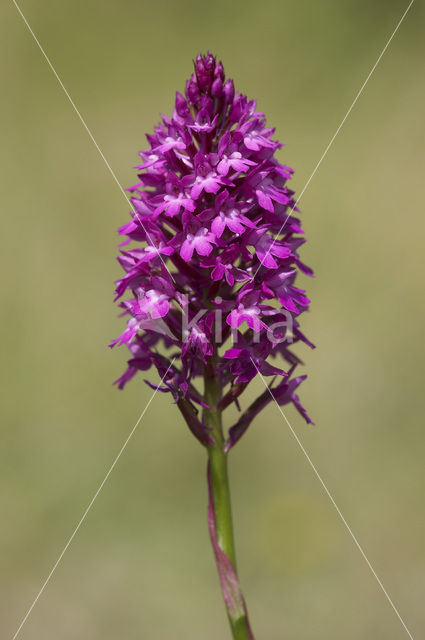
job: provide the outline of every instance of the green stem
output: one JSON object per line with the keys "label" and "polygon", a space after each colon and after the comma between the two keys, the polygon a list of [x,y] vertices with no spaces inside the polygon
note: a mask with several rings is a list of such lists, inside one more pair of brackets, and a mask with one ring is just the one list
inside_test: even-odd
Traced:
{"label": "green stem", "polygon": [[[220,380],[214,374],[214,363],[206,364],[204,380],[205,384],[205,401],[210,408],[205,410],[204,417],[206,425],[211,429],[211,435],[216,445],[207,446],[209,466],[209,476],[211,485],[215,523],[215,532],[218,545],[233,565],[234,572],[231,581],[230,590],[237,592],[234,600],[242,602],[242,606],[234,606],[229,600],[229,590],[225,590],[222,581],[222,589],[231,630],[234,640],[252,640],[253,636],[250,629],[245,606],[236,573],[236,559],[232,518],[227,459],[227,454],[224,449],[224,438],[223,434],[221,410],[217,409],[217,405],[221,397],[221,387]],[[219,566],[219,561],[216,554],[218,568],[221,580],[223,568]]]}

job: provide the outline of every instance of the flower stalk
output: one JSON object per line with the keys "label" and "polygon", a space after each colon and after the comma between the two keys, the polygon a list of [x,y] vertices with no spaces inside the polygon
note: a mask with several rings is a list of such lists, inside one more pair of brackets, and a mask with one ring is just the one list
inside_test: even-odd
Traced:
{"label": "flower stalk", "polygon": [[222,592],[233,637],[236,640],[253,640],[253,635],[249,624],[246,606],[237,575],[236,560],[228,469],[228,454],[225,449],[225,441],[222,425],[222,409],[218,408],[222,393],[220,381],[214,373],[214,359],[205,366],[204,381],[204,396],[207,406],[204,410],[204,423],[209,430],[214,443],[207,446],[208,460],[208,467],[207,474],[209,493],[208,518],[210,533],[218,570]]}

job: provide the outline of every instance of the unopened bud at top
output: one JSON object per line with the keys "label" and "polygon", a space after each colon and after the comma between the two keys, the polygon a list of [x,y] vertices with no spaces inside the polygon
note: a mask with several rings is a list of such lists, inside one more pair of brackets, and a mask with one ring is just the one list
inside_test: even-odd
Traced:
{"label": "unopened bud at top", "polygon": [[223,92],[226,104],[232,104],[235,95],[234,84],[232,80],[228,79],[225,83],[223,88]]}
{"label": "unopened bud at top", "polygon": [[214,75],[215,63],[215,59],[210,52],[205,57],[198,53],[195,63],[195,73],[198,81],[198,85],[201,92],[206,92],[210,90]]}
{"label": "unopened bud at top", "polygon": [[189,100],[193,104],[197,104],[200,99],[200,93],[196,77],[193,73],[186,85],[186,94]]}

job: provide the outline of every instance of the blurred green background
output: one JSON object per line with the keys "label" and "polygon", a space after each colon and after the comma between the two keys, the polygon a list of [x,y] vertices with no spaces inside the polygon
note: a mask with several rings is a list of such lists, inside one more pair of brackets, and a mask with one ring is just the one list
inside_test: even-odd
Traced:
{"label": "blurred green background", "polygon": [[[10,0],[0,8],[2,230],[2,414],[0,486],[1,636],[10,639],[151,394],[139,377],[120,393],[110,384],[123,370],[127,352],[105,346],[122,330],[113,302],[113,282],[118,276],[116,228],[128,219],[128,206]],[[313,310],[303,318],[303,329],[319,348],[300,351],[309,377],[300,395],[317,425],[309,429],[291,408],[286,413],[410,629],[417,639],[425,632],[423,593],[425,583],[424,462],[424,240],[424,7],[416,1],[301,201],[308,241],[302,255],[316,270],[316,280],[307,282]],[[201,2],[77,0],[22,0],[21,7],[123,186],[133,184],[137,153],[161,113],[170,113],[175,90],[182,90],[196,53],[210,49],[221,58],[239,90],[256,99],[285,146],[279,158],[295,168],[294,188],[301,190],[406,7],[407,1],[334,0]],[[157,396],[23,629],[21,639],[162,640],[166,638],[214,640],[229,637],[206,526],[205,456],[167,397]],[[276,408],[270,405],[232,454],[231,475],[240,571],[257,640],[403,639],[406,634]]]}

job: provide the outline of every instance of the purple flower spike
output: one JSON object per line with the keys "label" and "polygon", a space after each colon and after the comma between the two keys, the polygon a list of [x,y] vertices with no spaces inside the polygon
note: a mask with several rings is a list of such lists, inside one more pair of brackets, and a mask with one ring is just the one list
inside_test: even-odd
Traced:
{"label": "purple flower spike", "polygon": [[[276,160],[275,154],[283,145],[273,139],[274,129],[267,127],[264,114],[257,110],[256,102],[235,91],[233,81],[225,78],[223,65],[209,53],[196,56],[193,74],[186,84],[185,95],[177,92],[172,118],[165,116],[148,137],[149,148],[139,152],[142,162],[137,166],[138,180],[131,188],[132,217],[118,232],[125,237],[118,260],[125,273],[117,283],[116,293],[123,315],[129,316],[127,327],[112,344],[126,344],[131,353],[127,371],[117,382],[120,389],[139,371],[144,371],[153,365],[161,375],[174,357],[173,375],[166,378],[161,387],[169,390],[179,406],[183,407],[181,397],[190,403],[199,401],[197,379],[204,375],[204,367],[214,358],[215,375],[219,380],[223,395],[238,403],[240,394],[232,391],[246,386],[257,374],[278,377],[275,386],[277,400],[285,383],[290,390],[293,371],[299,360],[290,350],[291,343],[301,340],[310,345],[299,329],[299,315],[308,309],[309,301],[304,291],[295,285],[298,272],[312,276],[312,271],[301,262],[298,251],[304,240],[293,191],[287,186],[294,170]],[[246,429],[258,407],[262,409],[269,401],[265,398],[242,416],[229,441],[232,445]],[[308,416],[294,393],[286,393],[284,402],[292,402],[308,422]],[[205,443],[209,436],[202,420],[196,420],[197,434],[205,428]],[[176,376],[180,381],[178,399],[175,390]]]}

